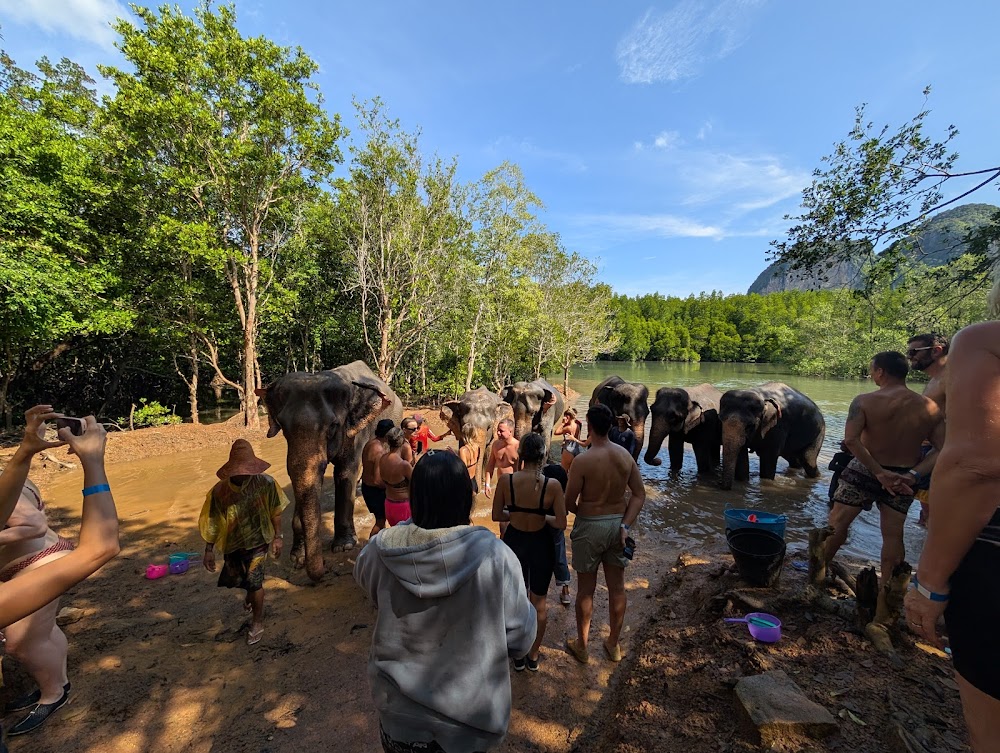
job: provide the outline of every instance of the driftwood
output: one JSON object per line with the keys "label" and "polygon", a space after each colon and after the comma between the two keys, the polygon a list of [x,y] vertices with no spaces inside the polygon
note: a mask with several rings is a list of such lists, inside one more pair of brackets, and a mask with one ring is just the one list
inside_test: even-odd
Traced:
{"label": "driftwood", "polygon": [[828,571],[830,571],[838,585],[852,597],[856,597],[857,583],[855,577],[851,575],[841,563],[835,561],[828,564]]}
{"label": "driftwood", "polygon": [[810,583],[814,585],[821,585],[826,581],[828,563],[825,552],[825,541],[835,532],[832,527],[827,526],[823,528],[815,528],[809,532],[808,557],[809,563],[808,578]]}
{"label": "driftwood", "polygon": [[[908,563],[902,562],[893,568],[891,575],[877,591],[874,617],[867,624],[864,629],[866,635],[880,652],[892,658],[896,657],[891,638],[892,633],[896,632],[903,608],[903,603],[912,570]],[[859,598],[859,617],[861,612],[861,603]]]}
{"label": "driftwood", "polygon": [[46,452],[42,452],[39,456],[44,462],[50,462],[55,464],[59,467],[65,469],[72,469],[78,467],[74,464],[61,461],[50,454]]}
{"label": "driftwood", "polygon": [[856,580],[856,589],[857,623],[862,629],[870,623],[875,617],[879,595],[879,587],[878,576],[874,567],[867,567],[860,571]]}

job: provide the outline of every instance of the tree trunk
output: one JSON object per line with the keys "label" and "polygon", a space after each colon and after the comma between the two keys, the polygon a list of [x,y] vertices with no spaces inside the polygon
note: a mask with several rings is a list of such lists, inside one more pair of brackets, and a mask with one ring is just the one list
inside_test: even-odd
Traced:
{"label": "tree trunk", "polygon": [[199,372],[199,367],[198,344],[196,336],[193,332],[190,337],[191,378],[188,383],[190,411],[192,424],[196,425],[200,424],[198,400]]}
{"label": "tree trunk", "polygon": [[478,333],[485,304],[485,297],[481,297],[473,325],[471,334],[469,355],[467,365],[467,372],[465,382],[465,391],[470,392],[477,355],[477,347]]}
{"label": "tree trunk", "polygon": [[568,397],[568,374],[570,366],[569,364],[563,364],[563,395]]}
{"label": "tree trunk", "polygon": [[12,407],[7,401],[9,385],[12,379],[12,370],[6,369],[0,381],[0,411],[3,415],[5,430],[10,433],[13,429],[12,418]]}

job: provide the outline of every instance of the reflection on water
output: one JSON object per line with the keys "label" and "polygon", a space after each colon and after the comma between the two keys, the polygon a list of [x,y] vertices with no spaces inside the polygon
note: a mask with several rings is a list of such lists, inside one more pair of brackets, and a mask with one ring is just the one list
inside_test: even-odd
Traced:
{"label": "reflection on water", "polygon": [[[734,483],[732,491],[721,491],[715,478],[696,476],[693,452],[686,446],[684,468],[676,478],[671,476],[666,455],[666,442],[661,450],[662,466],[645,465],[640,454],[639,464],[648,494],[643,518],[653,534],[675,545],[690,546],[709,541],[724,541],[724,511],[726,507],[759,509],[788,515],[786,539],[791,547],[806,546],[808,530],[826,523],[828,486],[831,473],[826,469],[842,438],[847,411],[852,398],[875,387],[871,382],[812,378],[793,375],[772,364],[697,364],[597,362],[572,369],[569,386],[582,394],[575,405],[584,414],[594,388],[605,378],[616,374],[629,381],[643,382],[649,389],[651,406],[657,390],[663,386],[691,386],[709,381],[721,390],[750,387],[769,381],[782,381],[810,397],[818,405],[826,421],[826,438],[819,459],[821,478],[812,481],[799,471],[787,472],[787,463],[780,459],[775,480],[762,482],[758,477],[759,465],[756,455],[750,454],[751,481],[747,484]],[[877,511],[873,510],[859,515],[842,552],[877,561],[881,542]],[[905,531],[908,560],[914,563],[923,544],[924,530],[916,525],[919,505],[914,502]]]}

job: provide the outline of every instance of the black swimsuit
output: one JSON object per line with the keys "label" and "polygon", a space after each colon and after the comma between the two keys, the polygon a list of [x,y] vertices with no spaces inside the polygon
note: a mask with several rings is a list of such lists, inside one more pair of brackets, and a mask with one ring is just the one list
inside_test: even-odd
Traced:
{"label": "black swimsuit", "polygon": [[[534,532],[528,532],[518,529],[511,523],[507,527],[502,539],[515,553],[521,565],[526,585],[530,592],[538,596],[546,596],[555,565],[554,552],[551,535],[546,525]],[[544,478],[537,508],[519,507],[515,501],[513,474],[509,474],[510,500],[506,510],[510,512],[515,512],[545,516],[551,512],[544,507],[546,485],[550,479]]]}

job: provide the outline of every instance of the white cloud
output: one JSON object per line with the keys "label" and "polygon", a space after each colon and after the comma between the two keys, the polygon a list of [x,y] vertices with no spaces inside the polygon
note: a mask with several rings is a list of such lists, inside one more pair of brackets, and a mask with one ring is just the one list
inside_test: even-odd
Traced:
{"label": "white cloud", "polygon": [[635,151],[642,151],[648,147],[650,147],[661,150],[669,150],[681,144],[681,137],[678,131],[663,130],[653,138],[651,144],[646,144],[645,142],[638,140],[633,143]]}
{"label": "white cloud", "polygon": [[573,218],[574,222],[585,226],[602,228],[616,233],[642,236],[703,238],[720,239],[726,237],[726,232],[722,228],[704,224],[692,219],[668,214],[600,214],[578,215]]}
{"label": "white cloud", "polygon": [[723,0],[713,3],[702,0],[682,0],[666,13],[650,9],[619,42],[616,53],[622,79],[628,83],[652,83],[666,81],[675,81],[696,75],[705,63],[726,57],[741,45],[746,36],[751,11],[765,0]]}
{"label": "white cloud", "polygon": [[725,199],[734,209],[747,212],[768,207],[799,194],[812,178],[810,172],[786,168],[777,157],[765,154],[755,155],[743,155],[706,151],[689,153],[677,170],[688,191],[683,204],[703,204]]}
{"label": "white cloud", "polygon": [[562,165],[567,171],[577,173],[586,172],[587,166],[583,158],[576,154],[555,149],[550,149],[538,146],[528,139],[515,140],[504,136],[491,145],[490,151],[501,156],[505,156],[516,152],[526,157],[542,161],[551,161]]}
{"label": "white cloud", "polygon": [[128,17],[129,13],[123,5],[116,0],[0,0],[0,12],[7,19],[26,25],[33,25],[50,34],[64,34],[106,48],[111,48],[117,36],[109,24],[119,17]]}
{"label": "white cloud", "polygon": [[697,133],[696,138],[700,141],[704,141],[710,134],[713,128],[713,120],[707,120],[701,127]]}

